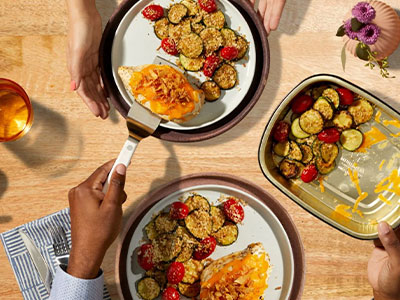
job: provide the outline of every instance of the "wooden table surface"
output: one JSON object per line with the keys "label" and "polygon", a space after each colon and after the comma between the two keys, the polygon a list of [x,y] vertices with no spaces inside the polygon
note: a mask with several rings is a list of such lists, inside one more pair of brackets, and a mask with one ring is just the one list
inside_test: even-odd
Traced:
{"label": "wooden table surface", "polygon": [[[346,12],[357,2],[345,0],[288,0],[278,31],[270,34],[271,66],[267,85],[261,98],[251,112],[235,128],[211,140],[189,144],[175,144],[152,138],[145,139],[138,148],[128,173],[126,188],[128,199],[124,206],[125,219],[138,201],[148,192],[180,176],[196,172],[213,171],[237,175],[252,181],[269,191],[287,208],[300,232],[306,255],[306,278],[303,299],[371,299],[372,293],[366,275],[367,262],[372,248],[372,242],[360,241],[339,232],[309,214],[281,193],[266,180],[260,171],[257,158],[258,145],[264,128],[274,109],[287,93],[305,77],[318,73],[332,73],[343,77],[365,88],[396,108],[400,110],[400,49],[391,58],[391,73],[398,77],[394,79],[382,79],[377,70],[371,71],[364,67],[362,62],[348,56],[346,72],[342,70],[340,59],[342,41],[334,35]],[[0,0],[0,76],[14,80],[22,85],[30,96],[34,106],[35,118],[31,132],[19,141],[0,145],[0,233],[67,207],[67,193],[70,188],[80,183],[102,163],[117,156],[127,134],[126,124],[115,110],[106,122],[92,116],[77,94],[69,91],[69,75],[66,68],[66,43],[67,23],[66,8],[63,0]],[[0,251],[0,299],[23,299],[4,251]],[[114,278],[115,242],[107,254],[103,264],[106,282],[113,298],[118,299]],[[105,24],[118,2],[113,0],[97,0]],[[398,0],[388,0],[387,3],[398,9],[400,5]]]}

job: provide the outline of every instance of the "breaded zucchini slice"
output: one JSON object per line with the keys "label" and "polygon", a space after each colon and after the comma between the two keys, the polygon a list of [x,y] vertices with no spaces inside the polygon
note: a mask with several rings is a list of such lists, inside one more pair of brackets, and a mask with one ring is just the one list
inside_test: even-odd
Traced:
{"label": "breaded zucchini slice", "polygon": [[226,224],[215,233],[213,235],[215,238],[218,244],[224,246],[228,246],[232,244],[237,240],[238,236],[238,229],[237,225],[231,222],[227,222]]}
{"label": "breaded zucchini slice", "polygon": [[300,161],[303,159],[303,154],[299,146],[296,142],[292,141],[290,141],[290,147],[289,152],[287,156],[288,159]]}
{"label": "breaded zucchini slice", "polygon": [[168,11],[167,17],[168,17],[169,22],[171,22],[173,24],[179,24],[182,20],[188,13],[188,8],[184,5],[182,3],[179,3],[172,5]]}
{"label": "breaded zucchini slice", "polygon": [[161,40],[168,37],[169,35],[169,24],[170,24],[167,18],[165,17],[158,20],[156,21],[154,25],[154,31],[156,36]]}
{"label": "breaded zucchini slice", "polygon": [[202,69],[204,64],[204,58],[202,57],[193,58],[189,58],[182,54],[180,54],[179,59],[181,65],[185,70],[190,71],[198,71]]}
{"label": "breaded zucchini slice", "polygon": [[329,164],[333,163],[337,157],[339,152],[338,146],[334,143],[322,143],[320,146],[320,151],[322,160],[326,163]]}
{"label": "breaded zucchini slice", "polygon": [[214,101],[219,99],[221,95],[221,91],[219,87],[215,82],[210,80],[202,83],[200,88],[202,89],[205,95],[205,99],[208,101]]}
{"label": "breaded zucchini slice", "polygon": [[203,41],[205,52],[206,57],[214,52],[216,52],[222,45],[223,47],[223,38],[221,33],[218,29],[214,28],[205,28],[205,29],[201,31],[199,35]]}
{"label": "breaded zucchini slice", "polygon": [[140,279],[137,284],[137,290],[140,297],[145,300],[152,300],[158,297],[161,291],[161,289],[159,285],[156,280],[150,277],[145,277],[141,279]]}
{"label": "breaded zucchini slice", "polygon": [[323,97],[320,97],[314,102],[313,107],[316,110],[320,113],[325,120],[329,120],[332,119],[334,111],[330,102]]}
{"label": "breaded zucchini slice", "polygon": [[303,157],[301,161],[303,164],[307,164],[311,162],[314,157],[312,150],[312,149],[309,145],[305,144],[304,144],[299,145],[299,146],[302,152],[303,156]]}
{"label": "breaded zucchini slice", "polygon": [[182,264],[184,264],[185,273],[184,276],[182,280],[183,283],[192,284],[199,280],[200,280],[200,276],[204,268],[203,264],[199,261],[196,260],[192,258],[186,262]]}
{"label": "breaded zucchini slice", "polygon": [[322,96],[329,100],[333,105],[336,110],[338,108],[340,104],[340,100],[339,95],[336,91],[336,90],[332,88],[328,88],[323,91]]}
{"label": "breaded zucchini slice", "polygon": [[185,56],[192,59],[197,58],[200,56],[203,51],[203,41],[200,37],[200,36],[193,32],[186,35],[182,36],[178,43],[178,50]]}
{"label": "breaded zucchini slice", "polygon": [[292,142],[286,141],[282,142],[281,142],[274,144],[273,148],[273,152],[277,155],[282,157],[286,157],[289,153],[290,149],[290,143]]}
{"label": "breaded zucchini slice", "polygon": [[219,29],[221,29],[224,27],[225,23],[225,17],[222,11],[218,10],[217,11],[210,13],[204,15],[203,19],[203,23],[204,23],[206,27],[211,27]]}
{"label": "breaded zucchini slice", "polygon": [[299,120],[299,124],[302,130],[310,134],[316,134],[323,130],[324,125],[324,121],[321,115],[318,111],[314,109],[310,109],[301,115]]}
{"label": "breaded zucchini slice", "polygon": [[354,102],[353,103],[353,104],[348,107],[348,111],[351,115],[356,125],[359,125],[364,123],[368,121],[372,118],[373,114],[373,109],[372,105],[366,100],[362,99]]}
{"label": "breaded zucchini slice", "polygon": [[169,32],[169,37],[173,39],[176,43],[178,43],[182,36],[183,36],[192,32],[190,20],[188,19],[183,20],[183,21],[176,25],[171,23],[169,25],[168,34]]}
{"label": "breaded zucchini slice", "polygon": [[237,73],[234,67],[229,64],[223,63],[215,72],[213,76],[213,80],[221,89],[225,90],[233,88],[236,85],[237,81]]}
{"label": "breaded zucchini slice", "polygon": [[196,209],[189,213],[189,214],[185,219],[185,225],[187,229],[194,237],[199,239],[203,239],[207,237],[211,234],[212,230],[212,220],[211,216],[208,211],[203,210],[199,209]]}

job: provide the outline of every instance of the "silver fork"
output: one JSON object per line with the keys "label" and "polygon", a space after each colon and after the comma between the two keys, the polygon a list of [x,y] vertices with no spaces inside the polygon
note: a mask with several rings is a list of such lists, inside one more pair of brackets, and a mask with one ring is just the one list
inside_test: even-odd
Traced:
{"label": "silver fork", "polygon": [[53,242],[53,247],[56,258],[57,261],[59,265],[62,264],[68,265],[68,262],[70,249],[66,235],[62,227],[56,226],[57,227],[52,226],[48,226],[48,228],[51,234]]}

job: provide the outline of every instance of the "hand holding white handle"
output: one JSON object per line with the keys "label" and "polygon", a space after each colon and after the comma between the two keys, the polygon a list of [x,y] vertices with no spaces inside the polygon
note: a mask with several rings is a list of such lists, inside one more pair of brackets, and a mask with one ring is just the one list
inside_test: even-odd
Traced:
{"label": "hand holding white handle", "polygon": [[106,194],[111,178],[116,166],[119,164],[122,164],[128,167],[131,161],[132,156],[135,151],[139,141],[136,140],[130,137],[126,140],[126,141],[120,153],[111,170],[104,185],[103,189],[103,193]]}

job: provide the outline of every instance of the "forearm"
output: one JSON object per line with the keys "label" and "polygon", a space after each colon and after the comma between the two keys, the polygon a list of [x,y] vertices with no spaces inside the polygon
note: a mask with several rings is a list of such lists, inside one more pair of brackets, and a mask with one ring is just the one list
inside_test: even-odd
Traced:
{"label": "forearm", "polygon": [[99,272],[102,261],[104,257],[105,252],[97,253],[90,253],[90,251],[76,250],[76,248],[72,247],[68,265],[67,272],[71,275],[78,278],[87,279],[92,279],[97,277]]}
{"label": "forearm", "polygon": [[396,296],[392,297],[390,296],[384,295],[381,293],[374,290],[373,292],[374,296],[374,300],[400,300],[400,295],[397,295],[397,298]]}
{"label": "forearm", "polygon": [[95,0],[66,0],[68,11],[68,15],[70,20],[75,18],[78,17],[90,17],[94,15],[99,14],[98,13]]}

